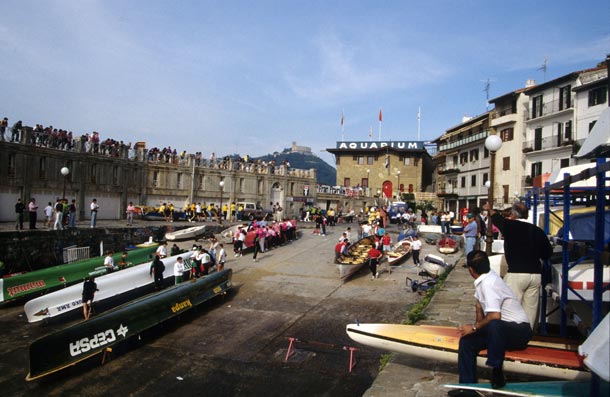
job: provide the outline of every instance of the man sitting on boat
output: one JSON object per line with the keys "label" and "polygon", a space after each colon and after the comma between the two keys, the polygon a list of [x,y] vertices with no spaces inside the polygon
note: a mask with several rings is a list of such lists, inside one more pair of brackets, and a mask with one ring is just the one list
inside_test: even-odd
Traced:
{"label": "man sitting on boat", "polygon": [[[500,276],[490,269],[489,259],[484,251],[474,250],[467,255],[466,263],[470,275],[475,279],[476,319],[473,324],[459,326],[459,331],[462,337],[459,342],[458,359],[459,383],[477,383],[476,361],[478,353],[482,350],[487,349],[487,358],[486,365],[492,368],[491,384],[493,388],[501,388],[506,384],[502,368],[506,350],[518,350],[525,349],[532,336],[532,332],[527,315],[513,293]],[[458,389],[449,392],[449,396],[465,396],[469,395],[467,390]]]}
{"label": "man sitting on boat", "polygon": [[106,257],[104,260],[104,265],[108,273],[109,273],[115,270],[115,268],[113,256],[114,252],[110,250],[108,251],[107,252]]}

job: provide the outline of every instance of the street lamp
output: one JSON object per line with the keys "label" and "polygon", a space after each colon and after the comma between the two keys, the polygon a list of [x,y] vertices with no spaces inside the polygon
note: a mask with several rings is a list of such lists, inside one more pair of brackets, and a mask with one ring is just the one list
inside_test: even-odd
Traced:
{"label": "street lamp", "polygon": [[69,175],[70,171],[68,167],[62,167],[60,171],[64,178],[63,183],[63,193],[62,198],[66,199],[65,198],[66,192],[66,184],[67,176]]}
{"label": "street lamp", "polygon": [[223,224],[222,223],[222,219],[223,215],[222,208],[222,199],[224,184],[225,184],[224,180],[222,180],[219,182],[220,190],[220,197],[219,216],[219,223]]}
{"label": "street lamp", "polygon": [[400,180],[400,175],[401,173],[399,169],[397,172],[397,177],[398,193],[397,198],[400,202],[401,201],[401,197]]}
{"label": "street lamp", "polygon": [[485,146],[490,153],[490,179],[485,183],[489,182],[488,193],[488,203],[489,209],[487,217],[486,249],[487,256],[491,255],[493,238],[491,211],[493,207],[493,200],[495,177],[495,158],[496,152],[502,147],[502,139],[497,135],[489,135],[485,141]]}

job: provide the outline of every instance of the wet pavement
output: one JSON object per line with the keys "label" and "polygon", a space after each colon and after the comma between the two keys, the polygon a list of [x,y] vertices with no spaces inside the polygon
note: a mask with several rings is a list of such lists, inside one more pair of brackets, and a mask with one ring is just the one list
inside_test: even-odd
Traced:
{"label": "wet pavement", "polygon": [[[0,329],[4,330],[0,348],[0,389],[3,395],[164,395],[168,394],[230,396],[344,396],[439,395],[440,378],[455,382],[458,378],[453,368],[448,368],[445,376],[438,364],[414,362],[407,357],[394,356],[384,370],[379,374],[380,358],[385,352],[355,344],[345,333],[345,325],[356,321],[397,323],[405,320],[405,312],[421,298],[405,286],[406,277],[418,279],[418,270],[410,259],[389,273],[383,270],[379,279],[373,280],[365,268],[346,282],[340,281],[334,261],[333,248],[347,225],[330,226],[326,237],[311,234],[313,224],[301,224],[300,238],[294,242],[259,255],[259,262],[253,262],[251,252],[237,259],[230,252],[226,267],[233,269],[234,291],[227,297],[219,298],[115,347],[107,362],[101,366],[99,356],[38,381],[25,382],[28,365],[27,345],[36,338],[61,328],[63,324],[44,325],[27,323],[20,303],[0,308]],[[429,322],[458,322],[472,315],[472,293],[465,288],[472,285],[464,269],[459,268],[449,276],[446,286],[433,300],[429,308]],[[297,344],[296,354],[285,361],[290,336],[306,342]],[[356,347],[357,364],[349,373],[349,347]],[[125,226],[111,221],[101,221],[97,227]],[[424,243],[422,255],[436,250]],[[179,246],[189,249],[194,241],[184,241]],[[0,230],[10,230],[13,225],[3,224]],[[396,236],[395,226],[389,230]]]}

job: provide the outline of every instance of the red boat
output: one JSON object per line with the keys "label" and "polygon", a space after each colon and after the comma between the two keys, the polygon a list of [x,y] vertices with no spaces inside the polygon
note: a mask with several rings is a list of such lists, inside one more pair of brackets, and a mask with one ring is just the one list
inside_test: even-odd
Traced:
{"label": "red boat", "polygon": [[437,243],[438,251],[443,254],[450,254],[454,253],[459,250],[459,246],[458,241],[448,236],[445,236],[437,241]]}

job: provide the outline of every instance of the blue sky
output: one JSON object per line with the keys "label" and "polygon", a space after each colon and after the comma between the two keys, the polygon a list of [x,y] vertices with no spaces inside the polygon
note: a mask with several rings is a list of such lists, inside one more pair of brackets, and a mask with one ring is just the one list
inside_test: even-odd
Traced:
{"label": "blue sky", "polygon": [[417,111],[421,107],[421,140],[431,140],[459,122],[464,115],[474,116],[486,112],[485,81],[491,79],[490,98],[523,87],[527,78],[542,82],[545,77],[539,67],[548,58],[547,81],[576,70],[595,66],[610,53],[610,1],[569,1],[253,1],[3,0],[0,6],[0,117],[8,116],[10,124],[21,118],[26,125],[43,124],[74,131],[77,135],[99,130],[102,139],[109,137],[127,142],[146,141],[148,148],[169,146],[193,152],[258,156],[290,147],[292,140],[307,146],[330,163],[333,157],[321,151],[341,140],[341,112],[345,115],[345,140],[368,140],[370,126],[378,138],[378,111],[383,108],[382,140],[413,140],[417,138]]}

